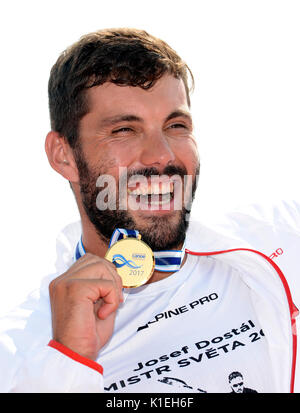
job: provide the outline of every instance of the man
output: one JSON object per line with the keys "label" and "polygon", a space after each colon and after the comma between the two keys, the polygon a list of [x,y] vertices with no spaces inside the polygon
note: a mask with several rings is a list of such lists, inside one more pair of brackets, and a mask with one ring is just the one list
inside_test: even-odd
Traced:
{"label": "man", "polygon": [[[223,378],[238,365],[260,392],[292,391],[294,386],[296,347],[294,324],[294,308],[289,288],[279,267],[267,256],[248,248],[239,249],[241,241],[222,236],[194,222],[187,232],[190,207],[196,189],[199,161],[190,108],[188,67],[167,44],[143,31],[128,29],[102,30],[85,36],[62,54],[52,69],[49,82],[49,98],[51,129],[46,139],[46,151],[51,166],[70,182],[81,215],[81,224],[67,228],[60,238],[56,273],[43,281],[39,295],[30,297],[29,301],[14,314],[5,320],[1,340],[1,360],[5,373],[0,382],[1,391],[15,392],[169,392],[169,387],[163,377],[171,377],[203,392],[227,392]],[[120,277],[120,268],[140,269],[140,261],[148,254],[132,252],[128,257],[122,248],[110,261],[107,253],[126,240],[125,235],[147,244],[154,253],[154,266],[140,284],[128,286],[127,281]]]}
{"label": "man", "polygon": [[228,379],[232,392],[230,393],[257,393],[256,390],[251,389],[244,386],[244,383],[242,374],[238,372],[233,372],[229,375]]}

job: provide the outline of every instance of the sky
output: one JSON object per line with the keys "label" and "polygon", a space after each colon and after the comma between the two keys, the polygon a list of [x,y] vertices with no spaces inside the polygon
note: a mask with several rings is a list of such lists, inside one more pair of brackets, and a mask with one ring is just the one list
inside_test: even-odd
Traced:
{"label": "sky", "polygon": [[13,0],[0,3],[1,54],[0,76],[1,84],[1,149],[0,153],[1,187],[1,262],[0,315],[11,309],[25,298],[29,292],[38,287],[43,277],[52,272],[56,254],[55,245],[57,235],[62,228],[79,218],[73,195],[67,182],[50,167],[44,149],[45,138],[50,128],[48,111],[47,86],[50,69],[62,51],[85,33],[108,27],[134,27],[146,30],[168,42],[188,64],[195,76],[195,90],[192,96],[192,110],[200,156],[201,167],[198,190],[193,210],[193,218],[208,224],[220,219],[225,212],[253,203],[298,198],[300,133],[299,111],[300,107],[300,2],[290,0],[196,0],[153,0],[149,2],[132,0],[108,2],[91,0],[80,1],[74,0],[26,0]]}

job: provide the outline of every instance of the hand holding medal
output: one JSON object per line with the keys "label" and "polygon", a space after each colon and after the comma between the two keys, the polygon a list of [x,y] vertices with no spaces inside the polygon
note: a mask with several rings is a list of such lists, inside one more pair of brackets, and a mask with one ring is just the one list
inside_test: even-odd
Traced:
{"label": "hand holding medal", "polygon": [[133,288],[138,287],[146,283],[151,277],[154,271],[155,265],[154,255],[150,247],[146,243],[141,240],[141,235],[137,233],[137,231],[128,231],[116,229],[111,239],[110,246],[105,256],[106,259],[114,264],[118,273],[122,279],[124,288]]}
{"label": "hand holding medal", "polygon": [[[122,279],[124,288],[134,288],[145,284],[151,277],[154,271],[173,273],[179,270],[183,261],[185,254],[185,246],[180,250],[173,250],[153,251],[145,242],[141,240],[141,236],[137,230],[123,229],[119,228],[114,231],[109,244],[109,248],[104,258],[113,263],[118,273]],[[75,256],[76,261],[86,253],[81,238],[76,247]]]}
{"label": "hand holding medal", "polygon": [[175,272],[179,270],[185,253],[184,245],[181,250],[153,251],[146,243],[141,240],[141,236],[137,230],[116,229],[113,234],[110,241],[109,248],[105,256],[105,258],[114,264],[118,273],[122,279],[124,288],[132,288],[140,286],[146,283],[151,277],[155,270],[162,272]]}

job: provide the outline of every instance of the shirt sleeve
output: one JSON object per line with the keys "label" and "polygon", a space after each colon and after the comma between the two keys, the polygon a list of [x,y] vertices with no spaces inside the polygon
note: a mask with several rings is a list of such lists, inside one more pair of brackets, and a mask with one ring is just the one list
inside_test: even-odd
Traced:
{"label": "shirt sleeve", "polygon": [[103,392],[103,369],[101,365],[76,353],[62,344],[50,339],[52,335],[50,307],[47,297],[38,297],[31,296],[27,301],[0,320],[0,393],[99,393]]}
{"label": "shirt sleeve", "polygon": [[103,391],[103,382],[102,367],[98,364],[75,353],[70,350],[62,349],[50,342],[47,346],[34,354],[29,354],[22,364],[18,371],[10,392],[27,393],[98,393]]}
{"label": "shirt sleeve", "polygon": [[46,345],[40,348],[36,348],[22,356],[18,350],[14,353],[10,338],[6,336],[6,340],[1,337],[0,344],[0,362],[1,366],[0,381],[0,392],[11,393],[101,393],[103,390],[103,370],[101,365],[91,360],[85,358],[76,353],[57,342],[51,341]]}

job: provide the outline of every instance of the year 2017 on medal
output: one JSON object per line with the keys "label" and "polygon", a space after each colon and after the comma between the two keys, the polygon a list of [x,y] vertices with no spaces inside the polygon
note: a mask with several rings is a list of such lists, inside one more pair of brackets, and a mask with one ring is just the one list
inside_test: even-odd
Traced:
{"label": "year 2017 on medal", "polygon": [[132,269],[130,270],[129,271],[129,275],[138,276],[142,276],[144,275],[144,271],[142,270],[138,270]]}

